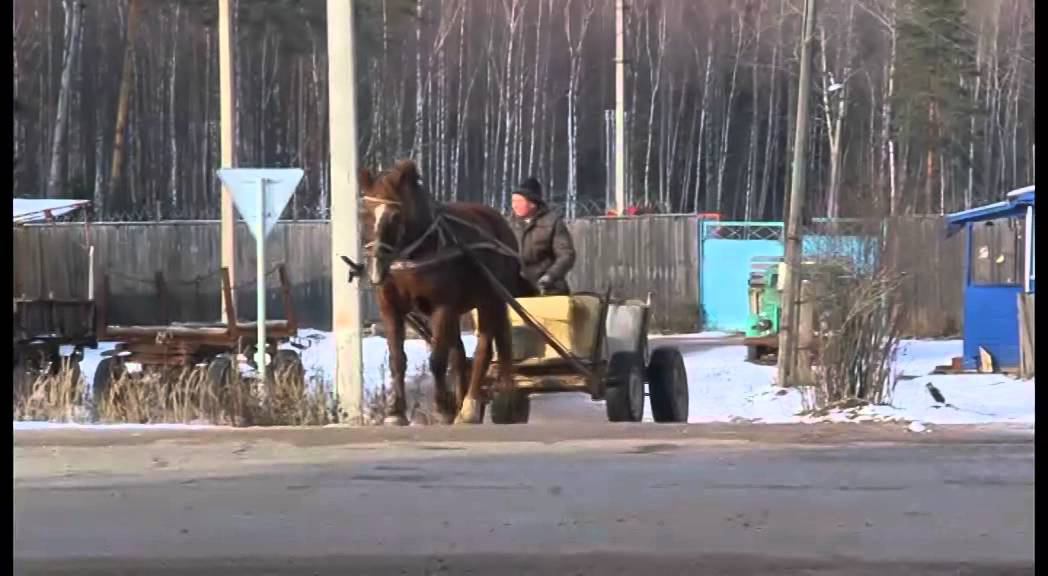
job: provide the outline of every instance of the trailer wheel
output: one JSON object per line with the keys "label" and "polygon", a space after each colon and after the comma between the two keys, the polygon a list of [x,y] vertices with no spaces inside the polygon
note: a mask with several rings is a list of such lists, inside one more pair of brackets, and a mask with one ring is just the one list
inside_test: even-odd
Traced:
{"label": "trailer wheel", "polygon": [[101,360],[96,368],[92,385],[92,397],[96,411],[99,410],[103,404],[109,400],[109,395],[112,388],[112,383],[120,378],[124,372],[124,368],[123,364],[119,359],[111,357],[106,357]]}
{"label": "trailer wheel", "polygon": [[746,355],[746,359],[748,362],[755,363],[760,359],[762,350],[760,346],[750,345],[746,347],[747,354]]}
{"label": "trailer wheel", "polygon": [[214,390],[219,391],[223,391],[227,390],[231,383],[232,377],[232,371],[234,366],[233,361],[228,355],[220,355],[215,357],[208,363],[207,370],[207,380],[210,387]]}
{"label": "trailer wheel", "polygon": [[606,387],[605,398],[607,418],[612,422],[638,422],[642,420],[644,407],[644,367],[642,355],[634,352],[617,352],[611,357],[606,378]]}
{"label": "trailer wheel", "polygon": [[14,405],[18,407],[21,401],[29,397],[32,391],[32,386],[34,378],[28,371],[24,355],[15,347],[13,358],[13,392]]}
{"label": "trailer wheel", "polygon": [[514,389],[507,391],[500,391],[495,393],[491,403],[491,421],[495,424],[523,424],[528,422],[530,414],[530,397],[526,391]]}
{"label": "trailer wheel", "polygon": [[278,383],[282,382],[298,393],[305,390],[305,370],[300,357],[297,351],[282,349],[277,351],[266,374],[267,382],[270,391],[275,391]]}
{"label": "trailer wheel", "polygon": [[659,348],[653,352],[647,371],[649,395],[653,419],[659,423],[686,423],[688,418],[689,396],[687,377],[682,355],[677,348]]}

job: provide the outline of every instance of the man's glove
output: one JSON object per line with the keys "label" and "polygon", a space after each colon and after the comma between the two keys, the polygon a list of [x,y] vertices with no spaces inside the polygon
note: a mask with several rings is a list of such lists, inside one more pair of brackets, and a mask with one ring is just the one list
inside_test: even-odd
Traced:
{"label": "man's glove", "polygon": [[547,275],[543,275],[538,279],[537,283],[539,288],[542,293],[544,293],[552,286],[553,282],[552,278]]}

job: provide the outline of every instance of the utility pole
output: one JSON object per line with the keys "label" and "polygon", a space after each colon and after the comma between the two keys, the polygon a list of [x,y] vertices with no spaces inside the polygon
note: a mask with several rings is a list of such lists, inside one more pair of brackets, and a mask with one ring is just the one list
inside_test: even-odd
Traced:
{"label": "utility pole", "polygon": [[802,30],[799,83],[789,210],[786,231],[785,258],[785,288],[783,294],[780,324],[778,364],[778,384],[784,387],[792,385],[797,355],[798,329],[798,297],[800,292],[802,245],[802,219],[806,189],[809,102],[810,98],[811,48],[814,38],[814,27],[816,16],[816,0],[805,0]]}
{"label": "utility pole", "polygon": [[361,328],[361,298],[359,282],[347,282],[348,270],[344,268],[343,255],[355,262],[361,262],[359,223],[357,133],[357,113],[355,83],[353,0],[327,0],[327,31],[329,74],[329,119],[331,190],[331,267],[333,326],[336,344],[335,390],[337,394],[339,421],[356,426],[363,423],[363,390]]}
{"label": "utility pole", "polygon": [[[235,140],[235,111],[233,77],[233,45],[231,4],[232,0],[218,0],[220,111],[220,128],[221,168],[232,168],[236,167]],[[221,265],[228,270],[230,283],[235,297],[236,276],[235,272],[236,250],[235,252],[236,224],[232,192],[222,183],[221,192]],[[224,322],[236,322],[235,318],[229,317],[235,312],[226,308],[226,300],[222,298],[222,313]]]}
{"label": "utility pole", "polygon": [[614,126],[615,138],[614,154],[615,159],[614,176],[614,186],[617,215],[621,216],[625,214],[626,194],[626,163],[627,159],[626,148],[625,105],[625,20],[626,0],[616,0],[615,53],[615,95],[616,101]]}

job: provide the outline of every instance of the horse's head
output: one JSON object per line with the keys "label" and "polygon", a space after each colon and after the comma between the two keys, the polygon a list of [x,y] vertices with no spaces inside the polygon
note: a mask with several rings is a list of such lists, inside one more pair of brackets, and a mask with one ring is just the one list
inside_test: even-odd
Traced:
{"label": "horse's head", "polygon": [[412,160],[401,160],[392,169],[375,176],[366,168],[361,172],[360,181],[364,204],[371,222],[373,239],[367,245],[367,270],[370,281],[377,285],[385,280],[391,266],[407,243],[428,226],[432,218],[432,209],[427,195],[423,192],[417,167]]}

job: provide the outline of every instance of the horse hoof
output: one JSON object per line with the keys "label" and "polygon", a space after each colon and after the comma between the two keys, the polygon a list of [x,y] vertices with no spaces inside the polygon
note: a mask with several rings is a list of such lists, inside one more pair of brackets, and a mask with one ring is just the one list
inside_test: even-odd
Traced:
{"label": "horse hoof", "polygon": [[453,424],[456,420],[456,415],[453,413],[445,413],[441,412],[439,415],[438,421],[444,425],[449,425]]}
{"label": "horse hoof", "polygon": [[390,415],[386,416],[383,423],[387,426],[407,426],[409,423],[408,419],[403,415]]}
{"label": "horse hoof", "polygon": [[466,398],[463,403],[458,415],[453,423],[458,424],[480,424],[483,416],[482,405],[479,400],[472,398]]}

